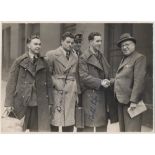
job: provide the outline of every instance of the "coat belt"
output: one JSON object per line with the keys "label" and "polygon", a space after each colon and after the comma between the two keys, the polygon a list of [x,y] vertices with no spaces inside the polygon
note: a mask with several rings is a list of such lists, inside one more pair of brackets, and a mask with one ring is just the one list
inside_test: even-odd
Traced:
{"label": "coat belt", "polygon": [[67,79],[66,79],[66,75],[54,75],[53,77],[57,79],[64,79],[69,80],[74,81],[75,80],[75,76],[71,75],[73,76],[68,75],[70,76],[67,76]]}

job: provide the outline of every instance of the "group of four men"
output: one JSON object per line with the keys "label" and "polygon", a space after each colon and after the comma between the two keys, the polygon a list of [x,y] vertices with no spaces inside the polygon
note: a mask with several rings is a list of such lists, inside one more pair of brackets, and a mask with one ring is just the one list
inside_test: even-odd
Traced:
{"label": "group of four men", "polygon": [[73,35],[72,33],[67,32],[62,35],[60,47],[55,50],[48,51],[45,57],[42,57],[40,53],[41,49],[41,41],[39,36],[35,34],[31,35],[27,42],[28,51],[18,58],[15,61],[11,68],[6,89],[6,96],[5,105],[8,111],[14,111],[18,119],[25,117],[24,120],[23,130],[29,129],[31,131],[49,131],[58,132],[61,125],[63,132],[71,132],[74,130],[75,120],[75,110],[76,104],[84,108],[84,129],[77,129],[77,131],[92,132],[96,127],[96,131],[100,131],[106,132],[107,130],[108,119],[110,119],[112,123],[119,121],[120,131],[141,131],[141,114],[131,119],[127,111],[128,107],[134,109],[139,101],[142,100],[145,75],[146,61],[145,56],[135,51],[136,40],[128,33],[122,34],[117,44],[121,49],[124,55],[117,72],[115,78],[111,78],[111,71],[110,66],[107,61],[101,48],[102,42],[102,37],[100,33],[96,32],[90,33],[88,37],[89,45],[88,49],[81,52],[82,34]]}

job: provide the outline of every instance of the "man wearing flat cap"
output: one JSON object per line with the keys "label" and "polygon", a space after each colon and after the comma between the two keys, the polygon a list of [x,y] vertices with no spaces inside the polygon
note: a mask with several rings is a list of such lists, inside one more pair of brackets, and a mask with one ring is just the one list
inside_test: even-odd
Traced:
{"label": "man wearing flat cap", "polygon": [[121,50],[123,54],[123,57],[117,71],[116,76],[114,82],[114,90],[116,99],[118,103],[118,113],[120,129],[121,132],[140,132],[141,130],[141,126],[142,116],[141,114],[135,117],[131,118],[130,117],[128,113],[128,109],[134,110],[139,102],[140,101],[142,100],[143,95],[144,85],[146,70],[146,57],[135,50],[136,46],[136,39],[133,37],[128,33],[125,33],[120,36],[119,42],[118,40],[117,45]]}
{"label": "man wearing flat cap", "polygon": [[78,56],[81,55],[81,48],[83,35],[81,33],[77,33],[76,35],[75,33],[74,44],[74,49],[76,53]]}
{"label": "man wearing flat cap", "polygon": [[[79,58],[82,53],[81,49],[83,37],[84,36],[80,33],[76,33],[74,36],[74,42],[73,51],[77,54],[78,58]],[[82,96],[80,88],[80,84],[78,85],[79,87],[78,86],[79,90],[78,93],[79,91],[78,96],[78,100],[76,105],[79,107],[82,107]],[[77,128],[77,132],[81,132],[82,130],[83,129],[76,126]],[[79,73],[77,78],[79,79]],[[79,67],[79,63],[78,64],[78,69]],[[77,60],[79,61],[79,59]],[[80,117],[82,117],[81,115]]]}

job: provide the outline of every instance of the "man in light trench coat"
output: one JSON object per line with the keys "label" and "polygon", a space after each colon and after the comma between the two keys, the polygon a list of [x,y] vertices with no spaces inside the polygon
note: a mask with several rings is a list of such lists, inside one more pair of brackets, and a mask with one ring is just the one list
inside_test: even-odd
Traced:
{"label": "man in light trench coat", "polygon": [[[109,88],[110,83],[109,79],[110,73],[110,67],[105,57],[104,56],[103,51],[99,50],[101,49],[102,39],[101,34],[97,32],[93,32],[89,34],[88,38],[89,44],[89,48],[82,53],[79,60],[79,70],[82,99],[82,103],[84,108],[84,120],[85,128],[82,130],[85,132],[93,132],[95,126],[97,132],[106,132],[107,130],[108,117],[110,116],[113,123],[117,121],[117,114],[116,110],[118,110],[112,106],[108,106],[108,102],[107,100],[108,98],[112,98],[112,96],[107,97],[108,86]],[[113,112],[112,110],[113,107]],[[109,111],[109,116],[108,114]]]}
{"label": "man in light trench coat", "polygon": [[77,70],[78,58],[77,54],[73,52],[74,36],[71,32],[67,32],[62,35],[61,42],[61,46],[55,50],[54,50],[47,52],[46,57],[47,60],[50,68],[52,81],[53,83],[53,99],[54,99],[51,112],[51,130],[57,132],[59,131],[59,127],[62,126],[62,131],[65,132],[72,132],[74,128],[75,120],[75,104],[77,100],[78,96],[77,75]]}

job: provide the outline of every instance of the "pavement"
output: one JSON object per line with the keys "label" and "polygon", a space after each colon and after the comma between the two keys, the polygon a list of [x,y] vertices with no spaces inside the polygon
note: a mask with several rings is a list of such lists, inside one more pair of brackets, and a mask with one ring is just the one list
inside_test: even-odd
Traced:
{"label": "pavement", "polygon": [[[4,108],[5,93],[6,83],[6,81],[1,81],[1,112],[3,112]],[[119,124],[117,123],[110,124],[110,122],[108,122],[108,127],[107,132],[110,133],[119,133]],[[142,126],[142,132],[152,132],[153,131],[152,128],[146,127],[147,126]],[[74,132],[76,132],[76,128],[74,128]]]}

